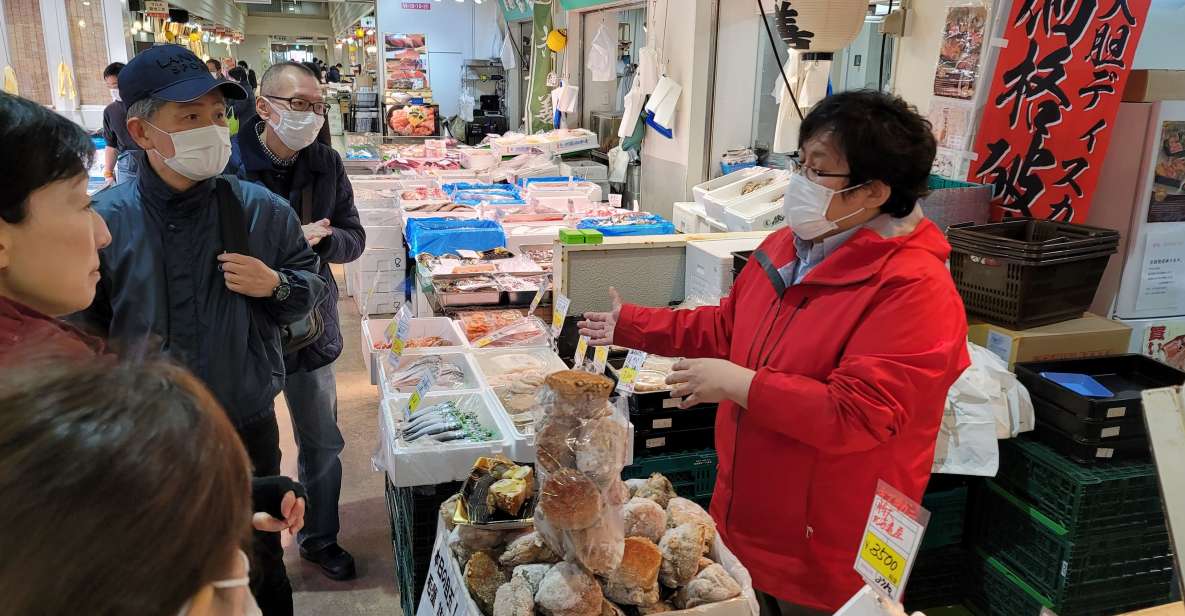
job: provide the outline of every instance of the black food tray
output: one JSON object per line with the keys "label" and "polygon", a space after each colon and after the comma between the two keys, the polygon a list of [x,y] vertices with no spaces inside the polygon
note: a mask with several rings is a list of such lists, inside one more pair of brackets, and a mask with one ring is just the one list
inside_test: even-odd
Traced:
{"label": "black food tray", "polygon": [[1146,427],[1141,415],[1135,414],[1116,419],[1103,419],[1083,418],[1039,397],[1034,395],[1032,399],[1038,423],[1048,424],[1074,438],[1107,442],[1134,437],[1146,436]]}
{"label": "black food tray", "polygon": [[[1020,382],[1034,395],[1082,418],[1111,419],[1142,417],[1142,390],[1185,384],[1185,373],[1143,355],[1127,354],[1083,359],[1021,363],[1015,364],[1015,372]],[[1109,398],[1088,398],[1041,377],[1042,372],[1080,373],[1089,375],[1116,394]]]}
{"label": "black food tray", "polygon": [[714,428],[710,427],[684,430],[644,430],[635,426],[634,453],[635,458],[646,457],[684,451],[710,449],[714,447]]}
{"label": "black food tray", "polygon": [[636,430],[648,430],[657,432],[662,430],[671,431],[700,428],[713,428],[715,423],[717,404],[704,404],[684,410],[677,408],[648,413],[635,413],[631,402],[630,420]]}
{"label": "black food tray", "polygon": [[1037,439],[1079,464],[1093,464],[1117,461],[1138,460],[1145,460],[1149,458],[1149,444],[1146,436],[1118,439],[1111,439],[1104,441],[1079,439],[1061,431],[1049,424],[1038,422],[1036,428]]}

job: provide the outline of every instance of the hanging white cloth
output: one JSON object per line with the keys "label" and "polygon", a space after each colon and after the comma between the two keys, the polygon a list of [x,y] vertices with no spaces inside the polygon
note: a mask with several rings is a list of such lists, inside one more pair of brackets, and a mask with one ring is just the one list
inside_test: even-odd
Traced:
{"label": "hanging white cloth", "polygon": [[634,133],[639,116],[642,110],[645,97],[641,83],[641,77],[636,72],[632,79],[632,86],[628,93],[624,96],[624,107],[622,121],[619,127],[618,135],[621,140],[625,139]]}
{"label": "hanging white cloth", "polygon": [[623,151],[620,145],[613,147],[608,153],[609,167],[608,181],[615,183],[626,183],[628,166],[630,159],[629,153]]}
{"label": "hanging white cloth", "polygon": [[[800,51],[790,49],[784,70],[787,78],[795,89],[794,95],[803,114],[827,95],[827,88],[831,64],[831,60],[816,60],[802,61]],[[795,151],[798,146],[798,137],[801,120],[782,80],[778,75],[779,111],[773,143],[773,151],[781,153]]]}
{"label": "hanging white cloth", "polygon": [[561,82],[560,86],[551,91],[552,97],[553,109],[563,113],[574,113],[577,109],[579,97],[579,87],[569,85],[565,82]]}
{"label": "hanging white cloth", "polygon": [[466,122],[474,122],[474,111],[476,104],[476,99],[471,88],[466,87],[461,90],[458,102],[459,112],[460,118]]}
{"label": "hanging white cloth", "polygon": [[665,76],[660,79],[653,94],[647,103],[645,108],[648,116],[647,124],[667,138],[673,138],[673,130],[677,103],[681,94],[682,86],[670,78]]}
{"label": "hanging white cloth", "polygon": [[641,77],[642,90],[644,94],[649,94],[655,91],[660,78],[658,52],[654,47],[646,46],[639,51],[639,63],[638,72]]}
{"label": "hanging white cloth", "polygon": [[503,39],[501,47],[500,56],[504,70],[508,71],[518,69],[518,64],[517,59],[513,45],[511,41],[511,35],[508,33]]}
{"label": "hanging white cloth", "polygon": [[614,49],[616,45],[614,38],[610,35],[608,29],[602,21],[601,26],[592,41],[588,54],[586,65],[590,72],[593,81],[612,81],[616,78]]}

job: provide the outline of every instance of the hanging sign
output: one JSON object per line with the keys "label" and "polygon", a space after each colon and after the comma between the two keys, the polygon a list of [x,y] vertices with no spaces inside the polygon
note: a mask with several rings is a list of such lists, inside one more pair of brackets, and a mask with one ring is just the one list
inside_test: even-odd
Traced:
{"label": "hanging sign", "polygon": [[389,345],[391,355],[396,358],[400,357],[405,350],[407,341],[409,339],[410,329],[411,312],[406,303],[400,307],[397,318],[392,320],[388,325],[384,332],[384,336]]}
{"label": "hanging sign", "polygon": [[1000,50],[974,147],[975,160],[971,163],[968,180],[991,184],[997,217],[1034,217],[1065,221],[1084,220],[1093,195],[1110,138],[1110,127],[1114,121],[1151,0],[1070,0],[1061,2],[1016,2],[1004,34],[1007,45]]}
{"label": "hanging sign", "polygon": [[609,347],[607,346],[600,346],[595,348],[593,364],[593,374],[603,374],[607,363]]}
{"label": "hanging sign", "polygon": [[408,402],[408,411],[406,416],[410,417],[417,411],[426,395],[434,386],[437,374],[435,369],[430,369],[424,375],[418,383]]}
{"label": "hanging sign", "polygon": [[637,377],[639,371],[643,365],[647,356],[645,352],[631,349],[628,353],[624,364],[618,375],[618,381],[616,390],[622,393],[629,394],[633,393],[634,389],[634,383]]}
{"label": "hanging sign", "polygon": [[169,7],[167,2],[163,0],[145,0],[144,5],[144,10],[147,17],[152,17],[164,19],[169,18]]}
{"label": "hanging sign", "polygon": [[533,298],[528,310],[527,315],[529,317],[534,315],[534,313],[538,308],[550,284],[550,276],[544,276],[539,283],[539,288]]}
{"label": "hanging sign", "polygon": [[562,330],[565,319],[571,302],[568,297],[557,290],[554,294],[555,299],[553,303],[553,308],[551,324],[551,333],[553,338],[558,338]]}
{"label": "hanging sign", "polygon": [[574,356],[573,368],[577,370],[583,369],[587,353],[588,345],[590,340],[588,336],[581,335],[578,341]]}
{"label": "hanging sign", "polygon": [[930,513],[918,504],[883,481],[879,481],[854,568],[874,590],[896,601],[900,601],[910,572],[916,558]]}

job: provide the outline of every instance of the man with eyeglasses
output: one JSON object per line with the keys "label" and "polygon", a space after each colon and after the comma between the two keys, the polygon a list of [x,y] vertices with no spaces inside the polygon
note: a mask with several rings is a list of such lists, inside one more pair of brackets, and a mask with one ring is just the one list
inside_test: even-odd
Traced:
{"label": "man with eyeglasses", "polygon": [[317,139],[328,113],[316,76],[303,64],[288,62],[273,65],[264,73],[255,107],[257,114],[241,126],[232,142],[233,152],[227,172],[261,185],[288,201],[300,220],[307,243],[320,258],[320,273],[329,289],[325,300],[317,307],[325,329],[319,338],[304,348],[285,357],[287,376],[284,392],[291,416],[298,449],[298,473],[310,496],[305,528],[298,537],[302,557],[320,566],[327,578],[341,581],[356,577],[354,558],[337,543],[339,528],[338,506],[342,477],[340,455],[345,443],[337,423],[337,396],[333,364],[343,349],[337,306],[338,290],[328,264],[352,262],[360,257],[365,245],[365,237],[342,160],[337,152]]}

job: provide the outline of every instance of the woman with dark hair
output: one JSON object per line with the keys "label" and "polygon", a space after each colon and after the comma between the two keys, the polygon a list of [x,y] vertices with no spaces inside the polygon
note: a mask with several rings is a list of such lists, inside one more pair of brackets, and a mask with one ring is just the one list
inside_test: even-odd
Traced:
{"label": "woman with dark hair", "polygon": [[0,580],[5,614],[54,614],[190,616],[244,616],[259,613],[247,589],[249,565],[243,547],[250,545],[252,523],[249,461],[233,426],[207,389],[181,368],[159,363],[136,366],[90,361],[32,363],[0,371],[0,491],[7,505],[0,507],[0,552],[12,567]]}
{"label": "woman with dark hair", "polygon": [[254,88],[250,85],[247,70],[240,66],[236,66],[229,71],[229,76],[240,83],[247,92],[247,98],[230,101],[229,106],[240,127],[244,125],[248,119],[255,114],[255,101]]}

